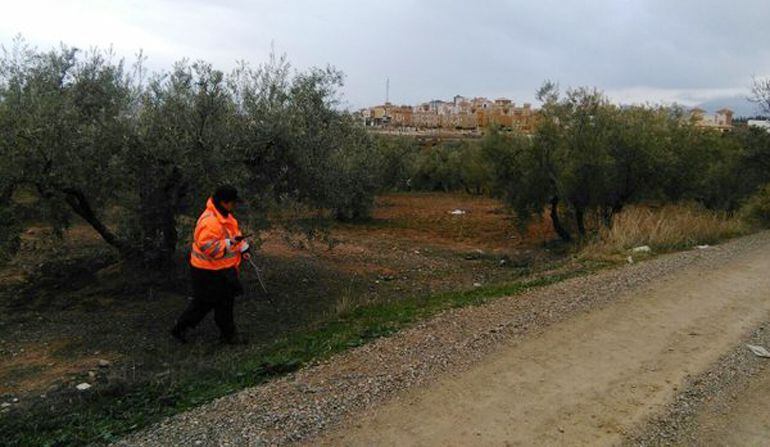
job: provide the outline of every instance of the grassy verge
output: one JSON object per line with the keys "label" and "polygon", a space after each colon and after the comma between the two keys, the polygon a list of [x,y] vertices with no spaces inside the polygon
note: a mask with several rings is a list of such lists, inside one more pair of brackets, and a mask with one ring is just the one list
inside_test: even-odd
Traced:
{"label": "grassy verge", "polygon": [[589,272],[589,268],[580,268],[570,272],[542,277],[537,279],[480,287],[472,290],[406,298],[386,303],[356,308],[334,319],[314,327],[298,331],[265,347],[228,370],[198,371],[194,377],[184,377],[167,382],[160,380],[101,389],[89,394],[73,394],[70,402],[54,404],[42,402],[26,410],[7,413],[0,421],[0,437],[5,445],[80,445],[115,441],[125,434],[142,428],[163,418],[192,408],[219,397],[295,370],[311,361],[322,359],[351,347],[358,346],[382,336],[386,336],[445,309],[479,304],[498,297],[514,295]]}
{"label": "grassy verge", "polygon": [[751,229],[740,219],[722,212],[711,211],[693,204],[678,204],[659,207],[633,206],[614,216],[612,226],[600,230],[597,238],[580,250],[583,258],[619,261],[629,254],[629,250],[635,247],[646,245],[656,252],[665,252],[688,249],[700,244],[710,244],[748,233]]}

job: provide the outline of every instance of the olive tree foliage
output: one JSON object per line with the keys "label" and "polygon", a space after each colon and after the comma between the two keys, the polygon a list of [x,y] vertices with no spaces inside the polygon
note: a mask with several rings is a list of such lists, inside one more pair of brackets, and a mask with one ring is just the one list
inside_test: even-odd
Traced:
{"label": "olive tree foliage", "polygon": [[492,195],[500,198],[510,205],[519,218],[518,223],[523,227],[528,223],[531,216],[540,215],[548,204],[552,204],[549,212],[554,228],[561,237],[569,241],[569,234],[561,222],[558,208],[559,199],[555,184],[555,177],[551,175],[551,147],[545,144],[536,145],[530,136],[514,133],[506,135],[492,128],[482,141],[483,156],[489,161]]}
{"label": "olive tree foliage", "polygon": [[398,191],[406,191],[414,188],[414,179],[418,164],[417,161],[421,150],[420,145],[417,139],[406,137],[400,137],[383,136],[375,138],[381,162],[381,184],[384,189]]}
{"label": "olive tree foliage", "polygon": [[104,224],[100,211],[125,185],[121,163],[130,126],[131,82],[122,62],[115,62],[109,52],[91,52],[80,55],[76,49],[65,47],[45,53],[34,51],[18,39],[11,50],[4,48],[0,68],[0,186],[3,192],[3,201],[0,205],[7,213],[14,192],[23,186],[38,193],[37,210],[42,217],[50,221],[58,233],[69,224],[73,213],[83,218],[109,243],[121,250],[127,249],[126,244]]}
{"label": "olive tree foliage", "polygon": [[382,161],[383,185],[391,190],[460,191],[470,194],[483,194],[489,192],[490,177],[489,176],[490,168],[483,156],[480,144],[474,141],[449,141],[434,143],[429,142],[422,145],[415,139],[385,137],[379,140],[378,150]]}
{"label": "olive tree foliage", "polygon": [[333,68],[315,69],[293,76],[286,58],[271,56],[269,63],[255,70],[242,64],[229,80],[239,118],[238,136],[242,140],[237,158],[243,168],[244,180],[242,184],[255,209],[264,209],[272,205],[293,204],[299,203],[330,210],[340,219],[347,220],[366,218],[373,204],[374,193],[379,190],[381,182],[380,168],[381,158],[371,137],[348,114],[338,111],[338,89],[342,86],[343,74]]}
{"label": "olive tree foliage", "polygon": [[570,241],[572,236],[561,215],[561,210],[567,208],[573,212],[578,229],[581,234],[585,233],[584,218],[585,211],[599,203],[607,181],[606,173],[610,160],[608,156],[608,130],[605,123],[609,118],[609,105],[598,92],[585,89],[567,91],[566,97],[562,99],[557,85],[547,81],[537,93],[537,98],[543,102],[536,133],[532,137],[516,136],[509,139],[494,132],[486,136],[485,151],[498,167],[496,174],[497,188],[514,208],[523,224],[534,214],[539,214],[547,208],[555,230],[563,240]]}
{"label": "olive tree foliage", "polygon": [[741,175],[734,176],[743,182],[743,192],[745,193],[747,187],[752,194],[765,185],[770,184],[770,133],[763,129],[755,127],[750,127],[743,129],[738,129],[731,135],[736,144],[739,148],[741,157],[738,168]]}
{"label": "olive tree foliage", "polygon": [[412,183],[416,189],[430,191],[441,191],[445,192],[462,190],[462,169],[460,156],[464,148],[463,143],[449,142],[427,147],[421,150],[415,161],[414,177]]}
{"label": "olive tree foliage", "polygon": [[623,109],[611,104],[600,91],[586,88],[570,89],[562,97],[556,84],[547,81],[536,95],[543,103],[536,132],[531,136],[515,135],[511,137],[492,132],[485,137],[484,149],[495,168],[494,175],[496,190],[515,209],[523,224],[532,216],[547,210],[557,233],[564,241],[573,240],[575,230],[581,238],[586,235],[586,219],[589,214],[608,225],[612,224],[612,216],[629,203],[660,196],[664,186],[662,173],[666,172],[673,180],[679,176],[663,168],[680,163],[681,157],[671,157],[679,143],[672,131],[682,129],[683,139],[691,134],[692,128],[669,109],[636,106]]}
{"label": "olive tree foliage", "polygon": [[291,204],[318,210],[329,210],[342,219],[366,218],[379,184],[378,156],[369,137],[347,114],[338,110],[337,91],[342,84],[342,73],[330,68],[295,73],[284,58],[271,57],[269,62],[255,69],[243,63],[229,76],[203,62],[179,61],[171,71],[148,76],[140,61],[130,70],[106,51],[81,52],[68,46],[42,53],[18,41],[0,59],[0,200],[0,212],[7,213],[16,205],[13,192],[22,187],[37,193],[36,213],[60,231],[72,222],[73,214],[82,218],[125,257],[141,260],[144,265],[169,266],[180,243],[180,230],[198,215],[214,187],[225,182],[236,185],[249,204],[246,215],[256,229],[270,226],[269,211]]}
{"label": "olive tree foliage", "polygon": [[178,241],[177,218],[182,215],[195,212],[216,184],[227,181],[231,172],[237,169],[230,157],[238,148],[234,135],[237,131],[233,104],[224,81],[224,74],[201,62],[191,64],[183,61],[176,64],[171,72],[150,77],[137,93],[131,131],[126,137],[123,162],[124,174],[130,183],[130,193],[119,202],[127,212],[121,215],[122,233],[142,254],[144,261],[153,264],[168,262],[176,250]]}

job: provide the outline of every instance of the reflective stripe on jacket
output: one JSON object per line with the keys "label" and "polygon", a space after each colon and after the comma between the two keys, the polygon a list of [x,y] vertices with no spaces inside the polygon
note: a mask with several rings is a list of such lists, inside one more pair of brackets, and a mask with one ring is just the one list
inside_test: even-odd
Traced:
{"label": "reflective stripe on jacket", "polygon": [[195,228],[190,261],[191,265],[201,269],[212,270],[219,270],[239,266],[241,261],[240,247],[242,242],[236,242],[235,237],[241,235],[237,221],[231,212],[225,218],[216,208],[211,197],[207,202],[206,210],[200,215]]}

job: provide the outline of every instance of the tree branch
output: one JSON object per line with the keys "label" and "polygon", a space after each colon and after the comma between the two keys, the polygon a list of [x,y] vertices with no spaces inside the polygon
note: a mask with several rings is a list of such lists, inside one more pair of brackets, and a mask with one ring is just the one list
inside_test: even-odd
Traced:
{"label": "tree branch", "polygon": [[80,190],[70,187],[64,187],[59,189],[65,194],[65,200],[73,210],[77,214],[90,224],[105,241],[122,252],[127,252],[128,248],[127,244],[119,238],[97,217],[85,195]]}
{"label": "tree branch", "polygon": [[12,197],[17,185],[13,182],[6,185],[0,192],[0,205],[5,205],[10,203]]}

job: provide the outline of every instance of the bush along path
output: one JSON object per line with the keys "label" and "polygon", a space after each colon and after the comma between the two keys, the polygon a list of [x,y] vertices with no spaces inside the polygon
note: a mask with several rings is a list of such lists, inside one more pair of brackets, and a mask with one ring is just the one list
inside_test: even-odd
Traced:
{"label": "bush along path", "polygon": [[[539,333],[548,326],[614,303],[647,286],[651,281],[659,281],[690,269],[709,270],[768,246],[770,234],[763,233],[742,238],[707,250],[695,250],[658,257],[647,262],[562,281],[551,286],[513,295],[529,287],[497,292],[509,296],[483,305],[451,309],[400,332],[311,365],[283,378],[227,396],[172,418],[120,441],[117,445],[240,445],[285,444],[310,439],[325,429],[337,426],[349,415],[359,415],[403,390],[432,382],[447,372],[459,373],[473,366],[486,355],[521,337]],[[372,321],[381,321],[384,312],[397,317],[390,321],[412,321],[415,314],[406,308],[399,309],[376,307],[353,312]],[[454,304],[482,301],[487,292],[476,292]],[[368,326],[383,334],[396,329],[395,323]],[[364,333],[358,332],[354,339],[339,337],[337,344],[356,344]]]}

